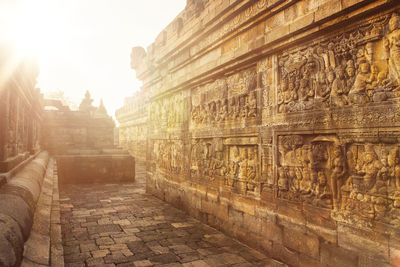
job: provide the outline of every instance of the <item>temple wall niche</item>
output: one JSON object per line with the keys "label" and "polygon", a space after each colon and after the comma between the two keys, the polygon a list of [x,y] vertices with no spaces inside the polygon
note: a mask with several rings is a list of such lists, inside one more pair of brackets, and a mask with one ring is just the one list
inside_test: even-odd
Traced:
{"label": "temple wall niche", "polygon": [[[173,204],[200,219],[292,266],[386,266],[394,262],[399,245],[398,241],[400,161],[399,101],[400,75],[399,69],[400,11],[397,3],[354,1],[299,1],[293,4],[263,1],[235,1],[225,10],[215,0],[204,3],[205,13],[200,12],[199,17],[184,17],[186,10],[178,16],[184,20],[179,35],[171,35],[163,46],[145,57],[150,62],[156,58],[158,63],[151,70],[142,66],[135,69],[138,77],[144,81],[143,92],[149,93],[147,129],[147,191]],[[185,26],[201,20],[203,29],[190,35]]]}

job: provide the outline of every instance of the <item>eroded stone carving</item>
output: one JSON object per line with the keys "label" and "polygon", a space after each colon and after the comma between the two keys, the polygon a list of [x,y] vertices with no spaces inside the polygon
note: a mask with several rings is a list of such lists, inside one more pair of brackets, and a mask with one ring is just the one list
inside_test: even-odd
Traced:
{"label": "eroded stone carving", "polygon": [[175,128],[181,126],[187,119],[187,111],[188,107],[186,99],[186,94],[181,93],[172,96],[163,98],[159,100],[152,102],[150,108],[149,121],[155,126],[163,128]]}
{"label": "eroded stone carving", "polygon": [[158,169],[173,174],[179,174],[183,173],[183,162],[184,158],[183,149],[183,142],[180,140],[155,140],[153,146],[152,157]]}
{"label": "eroded stone carving", "polygon": [[231,76],[226,79],[219,79],[207,85],[197,89],[197,93],[192,100],[192,105],[191,120],[196,126],[200,125],[226,122],[227,121],[238,121],[249,118],[255,118],[257,115],[257,94],[254,90],[257,85],[256,73],[253,71],[245,71]]}
{"label": "eroded stone carving", "polygon": [[400,65],[400,55],[397,42],[400,30],[399,17],[395,12],[388,22],[388,17],[377,19],[354,30],[326,40],[321,40],[315,44],[303,49],[298,49],[293,52],[285,53],[279,56],[279,71],[280,85],[278,89],[278,112],[298,112],[307,110],[333,108],[354,105],[364,105],[368,103],[379,103],[397,97],[398,79],[398,69]]}

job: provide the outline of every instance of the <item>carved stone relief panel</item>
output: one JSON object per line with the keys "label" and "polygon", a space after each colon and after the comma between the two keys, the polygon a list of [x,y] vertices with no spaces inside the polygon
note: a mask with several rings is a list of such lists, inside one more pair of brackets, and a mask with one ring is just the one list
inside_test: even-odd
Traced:
{"label": "carved stone relief panel", "polygon": [[154,163],[153,167],[156,167],[155,171],[159,170],[165,172],[163,173],[175,174],[175,175],[184,173],[184,145],[182,140],[153,140],[153,149],[151,154],[152,160]]}
{"label": "carved stone relief panel", "polygon": [[350,223],[355,223],[364,226],[372,226],[374,222],[380,222],[396,226],[400,226],[400,163],[399,144],[359,142],[346,144],[346,162],[347,170],[343,176],[341,189],[338,197],[341,201],[337,207],[332,213],[332,217],[340,221],[344,221]]}
{"label": "carved stone relief panel", "polygon": [[240,122],[256,118],[258,113],[257,108],[257,93],[255,90],[257,86],[257,78],[255,70],[248,70],[230,76],[226,78],[219,79],[211,83],[193,90],[192,101],[191,122],[194,127],[203,127],[211,124],[231,122]]}
{"label": "carved stone relief panel", "polygon": [[253,137],[248,138],[228,138],[223,141],[224,145],[226,164],[224,182],[225,186],[234,192],[242,194],[259,194],[261,187],[259,154],[258,151],[257,138]]}
{"label": "carved stone relief panel", "polygon": [[320,207],[331,208],[337,206],[338,192],[341,188],[337,184],[342,178],[345,167],[344,150],[338,143],[338,139],[333,135],[280,135],[278,139],[277,185],[278,191],[278,197],[294,201],[306,202]]}
{"label": "carved stone relief panel", "polygon": [[209,184],[213,181],[217,181],[219,178],[224,176],[227,172],[227,166],[226,161],[224,155],[224,151],[223,147],[222,138],[207,138],[205,139],[196,139],[192,140],[190,166],[191,178],[201,183],[205,183]]}
{"label": "carved stone relief panel", "polygon": [[187,97],[188,97],[186,92],[181,92],[170,96],[164,97],[160,99],[153,101],[150,106],[150,111],[149,118],[150,122],[154,129],[164,129],[177,128],[182,127],[187,119],[187,112],[188,108]]}
{"label": "carved stone relief panel", "polygon": [[389,143],[378,143],[375,134],[362,135],[357,133],[354,138],[349,137],[339,138],[333,134],[317,135],[313,134],[297,135],[278,135],[277,186],[278,198],[307,203],[317,206],[331,209],[332,219],[353,224],[357,224],[363,227],[370,227],[375,223],[379,222],[395,226],[400,226],[400,145],[391,139]]}
{"label": "carved stone relief panel", "polygon": [[400,35],[400,17],[394,12],[391,16],[384,16],[370,21],[361,25],[357,28],[329,38],[318,40],[301,48],[281,54],[278,58],[279,69],[278,77],[279,83],[277,104],[279,113],[299,112],[309,110],[336,108],[355,106],[362,106],[390,101],[398,97],[399,84],[400,54],[398,47],[398,39]]}

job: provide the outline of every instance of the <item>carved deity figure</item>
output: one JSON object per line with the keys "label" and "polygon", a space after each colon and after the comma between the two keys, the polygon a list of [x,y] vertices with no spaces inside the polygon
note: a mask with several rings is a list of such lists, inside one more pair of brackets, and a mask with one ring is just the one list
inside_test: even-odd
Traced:
{"label": "carved deity figure", "polygon": [[384,45],[389,55],[389,77],[394,86],[397,86],[397,91],[400,84],[400,17],[397,13],[393,13],[391,18],[389,21],[389,29],[390,33],[386,37],[384,40]]}

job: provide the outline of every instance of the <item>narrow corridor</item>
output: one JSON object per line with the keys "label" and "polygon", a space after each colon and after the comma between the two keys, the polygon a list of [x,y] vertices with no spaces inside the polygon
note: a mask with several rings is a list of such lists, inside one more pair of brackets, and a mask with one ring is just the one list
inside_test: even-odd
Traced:
{"label": "narrow corridor", "polygon": [[283,266],[279,263],[254,250],[249,248],[214,229],[188,216],[183,212],[160,200],[150,195],[145,193],[145,181],[144,172],[137,172],[137,177],[135,183],[113,184],[66,185],[60,186],[60,203],[63,241],[65,262],[66,266],[232,266]]}

